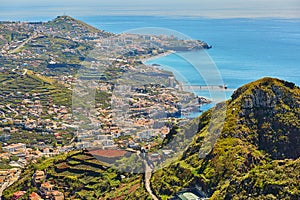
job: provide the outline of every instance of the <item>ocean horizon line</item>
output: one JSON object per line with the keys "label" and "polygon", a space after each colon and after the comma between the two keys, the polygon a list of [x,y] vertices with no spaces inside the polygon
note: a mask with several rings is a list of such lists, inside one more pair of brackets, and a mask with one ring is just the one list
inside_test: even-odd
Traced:
{"label": "ocean horizon line", "polygon": [[191,20],[195,19],[195,20],[199,19],[216,20],[274,20],[295,21],[300,21],[300,16],[298,17],[265,17],[261,16],[251,17],[217,17],[199,16],[177,15],[129,15],[111,15],[107,14],[87,15],[75,15],[64,13],[60,14],[48,15],[47,16],[43,15],[44,16],[24,16],[16,18],[15,17],[6,17],[0,16],[0,21],[6,21],[13,22],[17,21],[24,22],[45,22],[50,21],[55,18],[59,16],[69,16],[76,19],[81,20],[88,18],[101,17],[117,17],[115,18],[124,17],[146,17],[153,18],[174,19],[187,19]]}

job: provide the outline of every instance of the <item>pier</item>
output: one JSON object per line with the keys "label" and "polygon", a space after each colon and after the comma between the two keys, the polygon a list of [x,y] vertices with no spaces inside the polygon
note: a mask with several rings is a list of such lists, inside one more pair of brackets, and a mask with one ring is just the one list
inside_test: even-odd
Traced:
{"label": "pier", "polygon": [[185,90],[183,91],[190,90],[226,90],[228,89],[226,85],[183,85],[181,84],[178,86],[180,90]]}

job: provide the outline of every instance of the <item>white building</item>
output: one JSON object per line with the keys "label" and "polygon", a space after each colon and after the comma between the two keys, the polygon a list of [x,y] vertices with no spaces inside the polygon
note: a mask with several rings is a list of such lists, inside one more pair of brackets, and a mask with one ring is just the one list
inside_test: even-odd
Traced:
{"label": "white building", "polygon": [[22,143],[17,143],[19,144],[13,144],[3,147],[2,146],[3,151],[11,153],[13,152],[20,151],[25,151],[26,149],[26,145]]}

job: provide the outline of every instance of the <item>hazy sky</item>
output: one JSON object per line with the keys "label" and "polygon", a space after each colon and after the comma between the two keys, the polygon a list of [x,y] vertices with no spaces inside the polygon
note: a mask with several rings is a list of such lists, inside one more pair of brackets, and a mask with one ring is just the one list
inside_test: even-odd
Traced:
{"label": "hazy sky", "polygon": [[41,16],[53,18],[55,16],[65,14],[76,16],[99,15],[150,15],[173,16],[194,16],[218,18],[225,18],[248,17],[252,18],[256,17],[293,18],[300,18],[300,0],[146,0],[63,0],[0,0],[0,19],[20,19],[28,17],[32,18]]}

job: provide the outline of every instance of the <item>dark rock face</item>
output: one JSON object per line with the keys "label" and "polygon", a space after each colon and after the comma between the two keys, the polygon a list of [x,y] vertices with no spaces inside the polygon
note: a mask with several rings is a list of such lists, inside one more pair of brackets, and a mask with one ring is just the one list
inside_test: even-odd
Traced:
{"label": "dark rock face", "polygon": [[237,90],[232,96],[234,99],[238,99],[240,104],[239,119],[239,123],[249,128],[255,136],[251,143],[258,145],[259,149],[263,150],[269,154],[275,159],[281,159],[290,158],[294,159],[300,157],[300,101],[299,88],[292,83],[275,79],[266,78],[243,87]]}
{"label": "dark rock face", "polygon": [[277,97],[273,94],[270,94],[263,91],[259,89],[257,89],[253,91],[253,94],[248,95],[244,96],[242,102],[243,100],[242,108],[244,109],[263,108],[274,108],[277,101]]}

